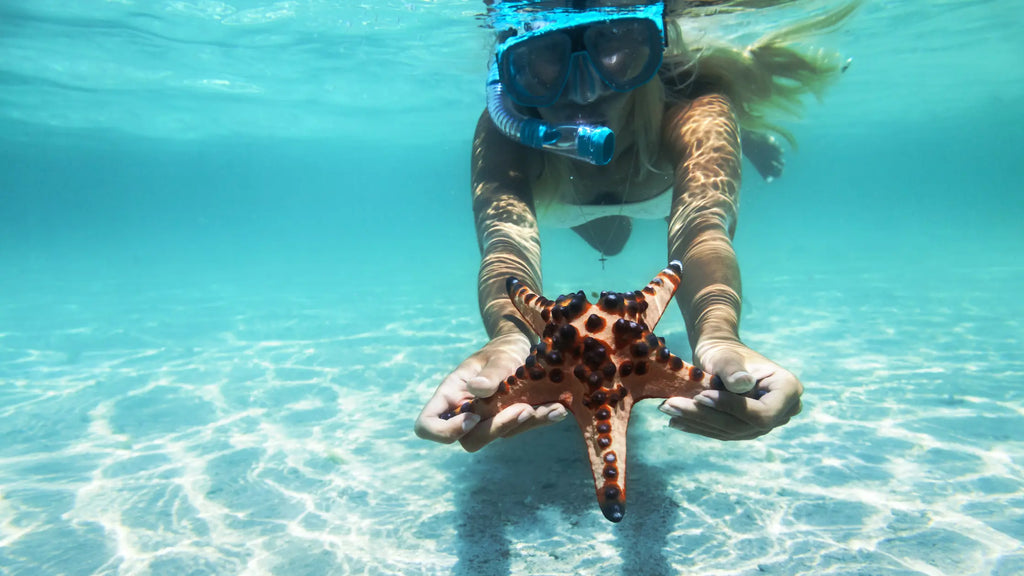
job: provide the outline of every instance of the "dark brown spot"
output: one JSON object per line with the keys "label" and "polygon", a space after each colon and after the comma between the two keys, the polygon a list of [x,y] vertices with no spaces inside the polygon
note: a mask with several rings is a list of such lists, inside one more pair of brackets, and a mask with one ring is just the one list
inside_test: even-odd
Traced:
{"label": "dark brown spot", "polygon": [[610,411],[606,408],[599,408],[595,413],[595,418],[598,420],[607,420],[611,417]]}
{"label": "dark brown spot", "polygon": [[604,295],[600,302],[600,307],[607,312],[619,312],[623,302],[620,294],[609,292]]}
{"label": "dark brown spot", "polygon": [[648,355],[650,350],[648,345],[644,342],[637,342],[632,345],[631,350],[631,354],[635,357],[644,357]]}
{"label": "dark brown spot", "polygon": [[670,361],[670,365],[671,369],[675,370],[679,370],[683,368],[684,363],[683,363],[682,359],[677,356],[672,356]]}
{"label": "dark brown spot", "polygon": [[591,314],[588,318],[585,325],[586,329],[590,332],[597,332],[602,331],[606,324],[606,321],[602,317],[595,314]]}
{"label": "dark brown spot", "polygon": [[586,365],[593,370],[597,370],[607,359],[608,355],[607,348],[599,341],[588,336],[584,340],[584,345],[583,358]]}
{"label": "dark brown spot", "polygon": [[564,378],[564,374],[562,370],[558,368],[552,368],[548,374],[549,380],[554,383],[558,383],[562,382]]}
{"label": "dark brown spot", "polygon": [[703,379],[704,373],[701,369],[695,366],[691,366],[689,373],[690,379],[695,381]]}
{"label": "dark brown spot", "polygon": [[603,476],[607,479],[616,479],[618,475],[617,467],[613,466],[606,466],[603,470]]}
{"label": "dark brown spot", "polygon": [[571,325],[563,325],[557,330],[561,341],[561,345],[560,347],[562,351],[566,351],[575,345],[578,335],[577,329]]}
{"label": "dark brown spot", "polygon": [[629,329],[634,339],[640,338],[644,330],[644,326],[631,320],[628,324]]}
{"label": "dark brown spot", "polygon": [[633,370],[633,366],[631,362],[626,361],[619,365],[619,373],[621,377],[626,377],[630,375]]}
{"label": "dark brown spot", "polygon": [[535,366],[529,369],[529,373],[530,379],[535,381],[540,380],[544,378],[546,374],[543,368],[539,366]]}
{"label": "dark brown spot", "polygon": [[634,371],[638,376],[642,376],[647,373],[648,369],[647,362],[640,361],[635,364]]}
{"label": "dark brown spot", "polygon": [[581,381],[585,380],[587,376],[587,369],[581,364],[577,364],[573,370],[573,373],[576,378]]}
{"label": "dark brown spot", "polygon": [[609,362],[602,367],[602,371],[606,379],[612,379],[616,373],[616,368],[614,364]]}
{"label": "dark brown spot", "polygon": [[629,331],[629,321],[623,318],[619,318],[613,325],[613,333],[617,336],[621,336],[625,334]]}
{"label": "dark brown spot", "polygon": [[604,422],[597,425],[596,430],[601,434],[608,434],[611,430],[611,424]]}
{"label": "dark brown spot", "polygon": [[606,448],[611,445],[612,442],[610,437],[606,435],[600,435],[597,441],[598,446],[602,448]]}
{"label": "dark brown spot", "polygon": [[605,488],[604,493],[606,499],[611,500],[617,500],[621,493],[618,487],[614,485]]}
{"label": "dark brown spot", "polygon": [[566,306],[566,315],[571,320],[578,318],[584,311],[587,305],[587,300],[583,291],[579,291],[573,295],[570,301]]}
{"label": "dark brown spot", "polygon": [[604,460],[605,462],[610,464],[615,463],[617,459],[616,456],[614,452],[610,452],[604,456]]}

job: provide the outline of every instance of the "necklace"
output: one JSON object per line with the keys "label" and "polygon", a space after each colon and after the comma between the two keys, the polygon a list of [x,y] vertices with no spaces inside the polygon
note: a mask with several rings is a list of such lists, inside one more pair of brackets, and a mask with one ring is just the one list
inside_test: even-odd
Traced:
{"label": "necklace", "polygon": [[[613,225],[608,231],[598,250],[600,254],[598,260],[601,264],[602,271],[606,270],[606,264],[608,258],[604,248],[609,240],[617,233],[621,224],[625,205],[629,197],[635,175],[635,169],[637,162],[638,151],[634,148],[630,165],[629,170],[626,175],[625,189],[622,195],[619,203],[617,217]],[[582,207],[584,205],[576,188],[574,175],[570,173],[569,178],[571,191],[582,220],[585,220],[586,216]]]}

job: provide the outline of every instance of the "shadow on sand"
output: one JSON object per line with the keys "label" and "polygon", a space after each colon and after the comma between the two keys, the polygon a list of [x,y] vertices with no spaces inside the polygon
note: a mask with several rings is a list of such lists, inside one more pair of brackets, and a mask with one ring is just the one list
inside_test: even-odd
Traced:
{"label": "shadow on sand", "polygon": [[460,576],[502,575],[511,573],[511,547],[515,545],[517,530],[536,530],[546,520],[539,511],[554,508],[567,520],[567,525],[550,527],[554,534],[575,529],[592,530],[595,520],[608,533],[613,533],[625,573],[638,574],[637,567],[646,575],[672,574],[671,566],[664,554],[669,534],[678,515],[678,505],[669,498],[656,495],[667,495],[667,486],[659,469],[642,463],[635,456],[629,459],[627,514],[621,523],[614,524],[604,519],[595,498],[592,478],[575,423],[571,418],[561,424],[529,432],[523,436],[497,442],[471,457],[459,480],[463,483],[457,501],[457,561],[453,573]]}

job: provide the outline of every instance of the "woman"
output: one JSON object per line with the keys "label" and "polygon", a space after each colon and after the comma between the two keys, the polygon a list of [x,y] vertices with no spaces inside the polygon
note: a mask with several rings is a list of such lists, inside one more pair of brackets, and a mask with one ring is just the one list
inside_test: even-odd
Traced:
{"label": "woman", "polygon": [[669,398],[660,406],[674,428],[722,440],[752,439],[767,433],[800,412],[802,385],[793,374],[744,344],[738,335],[741,300],[740,273],[731,240],[735,231],[741,164],[741,136],[755,165],[765,178],[779,175],[782,154],[769,133],[775,131],[792,142],[792,137],[764,118],[771,110],[794,111],[805,93],[817,94],[843,70],[835,56],[822,53],[804,54],[790,47],[794,40],[838,25],[855,9],[856,3],[770,35],[741,50],[722,44],[692,42],[683,29],[710,11],[720,14],[787,2],[783,0],[644,3],[629,2],[502,2],[492,5],[492,22],[500,37],[489,83],[488,108],[478,121],[472,152],[472,196],[478,239],[482,255],[478,283],[480,310],[490,340],[445,378],[421,412],[415,426],[418,436],[440,442],[459,442],[471,452],[494,440],[565,418],[563,405],[513,405],[489,420],[468,412],[446,420],[440,415],[470,398],[487,396],[522,363],[534,338],[506,296],[505,279],[512,275],[541,294],[538,215],[571,227],[604,256],[617,253],[629,237],[631,215],[668,217],[668,258],[682,261],[685,273],[675,297],[684,317],[695,364],[721,377],[727,391],[707,390],[692,398]]}

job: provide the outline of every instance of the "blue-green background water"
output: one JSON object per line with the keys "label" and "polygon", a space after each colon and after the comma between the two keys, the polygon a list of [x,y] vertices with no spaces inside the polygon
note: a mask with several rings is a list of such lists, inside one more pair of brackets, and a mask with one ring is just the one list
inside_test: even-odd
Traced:
{"label": "blue-green background water", "polygon": [[[477,253],[468,200],[469,139],[481,107],[488,42],[476,2],[89,2],[0,2],[0,572],[14,574],[622,573],[627,574],[1016,574],[1024,571],[1024,328],[1022,322],[1024,182],[1024,11],[1017,2],[867,2],[846,29],[820,40],[855,59],[843,81],[792,127],[802,146],[788,153],[785,176],[770,185],[747,173],[736,244],[744,274],[744,337],[752,346],[798,373],[807,387],[803,415],[759,441],[725,444],[672,432],[653,405],[640,407],[633,423],[629,514],[620,526],[602,520],[571,423],[468,454],[413,438],[411,420],[443,375],[484,341],[474,302]],[[638,288],[665,264],[664,224],[639,224],[628,248],[602,270],[593,252],[566,231],[544,230],[546,291]],[[673,315],[658,330],[678,349],[686,347],[682,321]],[[752,35],[791,16],[786,12],[743,23]]]}

